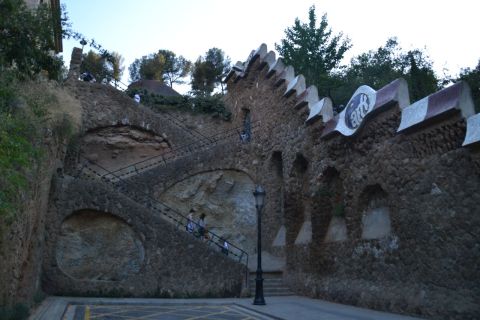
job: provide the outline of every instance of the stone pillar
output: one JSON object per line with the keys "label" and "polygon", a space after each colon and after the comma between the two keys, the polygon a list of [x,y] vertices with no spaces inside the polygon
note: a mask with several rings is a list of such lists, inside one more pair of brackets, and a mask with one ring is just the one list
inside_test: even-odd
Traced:
{"label": "stone pillar", "polygon": [[82,62],[82,59],[83,49],[75,47],[74,47],[72,51],[70,66],[68,76],[68,78],[78,79],[80,75],[80,66]]}

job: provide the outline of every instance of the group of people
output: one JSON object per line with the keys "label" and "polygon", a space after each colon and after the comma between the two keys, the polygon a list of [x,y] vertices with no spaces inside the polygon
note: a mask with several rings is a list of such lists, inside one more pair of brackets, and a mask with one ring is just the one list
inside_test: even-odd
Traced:
{"label": "group of people", "polygon": [[[202,212],[196,224],[193,220],[193,215],[195,211],[194,209],[191,209],[187,217],[187,223],[185,227],[187,232],[194,234],[198,237],[209,241],[210,237],[207,230],[205,218],[206,218],[206,214]],[[229,250],[229,246],[228,242],[224,239],[220,238],[220,241],[224,241],[221,245],[222,249],[222,253],[228,255]]]}

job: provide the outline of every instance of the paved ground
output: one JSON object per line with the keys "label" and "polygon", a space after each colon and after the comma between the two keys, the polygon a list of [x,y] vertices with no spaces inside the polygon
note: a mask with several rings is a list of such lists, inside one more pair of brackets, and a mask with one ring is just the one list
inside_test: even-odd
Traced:
{"label": "paved ground", "polygon": [[364,320],[405,320],[413,318],[333,303],[320,300],[296,296],[289,296],[285,297],[266,297],[266,306],[256,306],[252,305],[253,298],[229,299],[129,299],[50,297],[46,299],[30,318],[30,320],[88,320],[92,319],[105,320],[131,320],[135,319],[156,320],[198,320],[202,319],[227,320],[266,320],[270,319],[303,320],[351,320],[355,319]]}

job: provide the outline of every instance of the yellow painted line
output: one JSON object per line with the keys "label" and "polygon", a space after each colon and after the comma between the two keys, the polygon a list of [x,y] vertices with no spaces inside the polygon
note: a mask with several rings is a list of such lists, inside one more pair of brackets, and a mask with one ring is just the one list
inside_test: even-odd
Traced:
{"label": "yellow painted line", "polygon": [[85,306],[85,309],[84,320],[90,320],[90,308],[89,306]]}

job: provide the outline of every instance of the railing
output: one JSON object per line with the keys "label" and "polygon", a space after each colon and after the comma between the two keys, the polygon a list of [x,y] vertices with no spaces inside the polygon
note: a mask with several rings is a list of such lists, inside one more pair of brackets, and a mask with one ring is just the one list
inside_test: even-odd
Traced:
{"label": "railing", "polygon": [[185,132],[196,138],[199,138],[199,140],[204,140],[208,142],[209,140],[208,136],[205,135],[198,131],[194,129],[190,129],[179,119],[173,115],[166,111],[162,111],[164,112],[158,112],[157,114],[163,115],[170,120],[178,127],[182,129]]}
{"label": "railing", "polygon": [[[87,179],[100,179],[104,182],[112,186],[118,191],[134,201],[151,210],[160,214],[175,225],[178,229],[182,228],[186,232],[186,228],[187,224],[190,220],[184,215],[171,207],[153,198],[148,194],[137,189],[135,184],[116,176],[105,168],[83,157],[84,164],[75,176]],[[243,263],[248,267],[248,253],[234,244],[227,241],[228,247],[228,256],[238,260],[238,262]],[[224,247],[224,239],[213,232],[206,230],[205,237],[208,246],[213,246],[221,252]],[[110,175],[116,178],[115,183],[100,172],[109,172]],[[199,226],[196,222],[192,221],[197,230]],[[192,236],[196,235],[192,232]]]}
{"label": "railing", "polygon": [[[240,143],[242,143],[240,136],[240,131],[244,126],[230,129],[213,135],[208,137],[208,141],[196,142],[190,143],[171,149],[165,153],[148,158],[122,168],[110,172],[106,172],[101,176],[114,181],[118,178],[123,178],[132,176],[151,169],[158,166],[163,165],[185,156],[189,155],[194,152],[202,150],[207,147],[209,147],[225,141],[236,140]],[[252,133],[257,127],[260,122],[252,122]]]}

